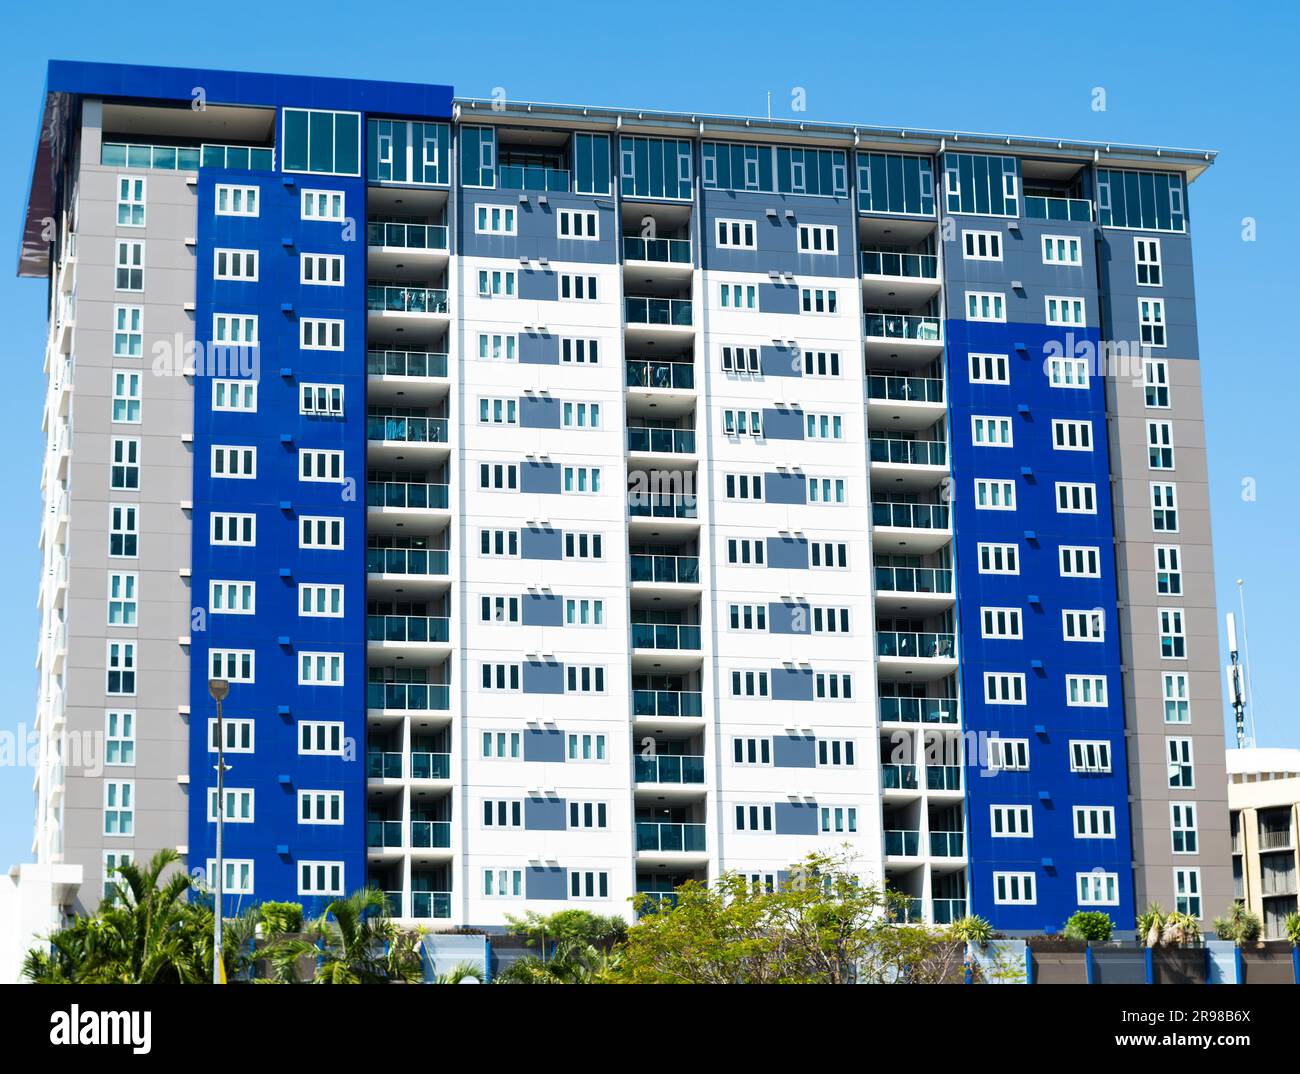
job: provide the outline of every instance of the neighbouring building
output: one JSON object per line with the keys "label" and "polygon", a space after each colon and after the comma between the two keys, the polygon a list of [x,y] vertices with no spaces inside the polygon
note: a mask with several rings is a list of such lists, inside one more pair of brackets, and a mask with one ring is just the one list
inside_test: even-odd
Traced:
{"label": "neighbouring building", "polygon": [[1300,827],[1300,749],[1266,748],[1227,750],[1227,793],[1230,815],[1234,897],[1262,919],[1265,939],[1285,938],[1285,918],[1297,910],[1297,875],[1300,863],[1296,832]]}

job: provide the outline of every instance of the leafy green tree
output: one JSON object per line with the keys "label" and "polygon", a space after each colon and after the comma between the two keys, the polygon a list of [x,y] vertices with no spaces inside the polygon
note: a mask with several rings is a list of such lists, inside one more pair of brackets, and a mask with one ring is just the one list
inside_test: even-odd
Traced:
{"label": "leafy green tree", "polygon": [[525,938],[528,944],[544,948],[548,945],[572,944],[607,949],[625,938],[628,926],[621,916],[605,916],[578,909],[570,909],[546,915],[529,910],[522,918],[507,915],[507,924],[511,933]]}
{"label": "leafy green tree", "polygon": [[1077,911],[1065,923],[1063,934],[1067,939],[1094,942],[1102,942],[1109,941],[1113,933],[1114,923],[1107,913],[1097,911]]}
{"label": "leafy green tree", "polygon": [[1230,940],[1239,945],[1258,941],[1262,933],[1262,922],[1258,916],[1246,908],[1243,903],[1235,901],[1228,915],[1215,918],[1213,923],[1217,938],[1224,940]]}

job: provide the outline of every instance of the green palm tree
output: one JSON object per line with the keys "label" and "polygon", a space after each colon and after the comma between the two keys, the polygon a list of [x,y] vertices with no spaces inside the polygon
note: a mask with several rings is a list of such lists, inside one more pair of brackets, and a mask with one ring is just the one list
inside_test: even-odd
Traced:
{"label": "green palm tree", "polygon": [[318,960],[314,983],[329,984],[385,983],[390,982],[417,983],[423,979],[423,962],[418,948],[419,936],[401,931],[387,915],[387,901],[384,893],[374,888],[367,888],[330,903],[312,928],[319,945],[304,940],[290,943],[285,950],[301,954],[316,953]]}
{"label": "green palm tree", "polygon": [[484,978],[484,972],[476,964],[468,962],[461,962],[453,966],[444,973],[434,975],[430,983],[435,984],[461,984],[468,980],[473,980],[481,983]]}
{"label": "green palm tree", "polygon": [[558,944],[549,958],[530,956],[517,960],[495,979],[499,984],[593,984],[607,982],[617,966],[619,957],[617,951],[604,951],[592,945],[571,941],[564,941]]}

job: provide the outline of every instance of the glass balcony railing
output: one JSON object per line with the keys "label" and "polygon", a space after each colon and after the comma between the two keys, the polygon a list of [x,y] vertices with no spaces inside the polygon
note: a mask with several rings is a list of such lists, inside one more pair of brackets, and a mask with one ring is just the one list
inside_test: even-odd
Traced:
{"label": "glass balcony railing", "polygon": [[395,350],[369,350],[367,354],[367,373],[373,375],[446,378],[448,354],[435,352]]}
{"label": "glass balcony railing", "polygon": [[274,149],[266,147],[208,144],[200,146],[173,146],[104,142],[101,146],[101,164],[106,166],[175,171],[197,171],[200,167],[221,168],[235,170],[274,171]]}
{"label": "glass balcony railing", "polygon": [[449,711],[449,687],[443,684],[384,683],[367,683],[367,708],[406,711]]}
{"label": "glass balcony railing", "polygon": [[400,820],[368,820],[366,826],[367,846],[371,848],[399,848],[403,846],[402,829],[402,824]]}
{"label": "glass balcony railing", "polygon": [[389,917],[400,917],[404,916],[403,902],[404,902],[404,893],[401,891],[385,891],[384,894],[386,906],[386,910]]}
{"label": "glass balcony railing", "polygon": [[566,170],[545,167],[538,165],[500,165],[497,170],[497,183],[499,188],[541,192],[568,192],[570,188],[570,173]]}
{"label": "glass balcony railing", "polygon": [[958,791],[962,789],[962,767],[955,765],[930,765],[925,768],[927,789],[942,791]]}
{"label": "glass balcony railing", "polygon": [[411,847],[416,848],[450,848],[450,822],[442,821],[417,821],[410,821],[411,837]]}
{"label": "glass balcony railing", "polygon": [[634,236],[623,236],[623,253],[625,261],[640,261],[688,265],[692,262],[690,241],[683,239],[650,239]]}
{"label": "glass balcony railing", "polygon": [[893,923],[904,924],[923,924],[923,899],[915,897],[910,897],[898,901],[889,908],[889,918]]}
{"label": "glass balcony railing", "polygon": [[930,849],[930,855],[934,857],[964,857],[964,833],[960,831],[931,831],[929,835]]}
{"label": "glass balcony railing", "polygon": [[1092,203],[1086,200],[1055,197],[1028,196],[1024,198],[1026,218],[1059,221],[1090,222],[1092,218]]}
{"label": "glass balcony railing", "polygon": [[412,917],[418,919],[445,919],[451,917],[451,892],[416,891],[411,893],[412,909]]}
{"label": "glass balcony railing", "polygon": [[431,314],[444,314],[448,313],[447,292],[443,289],[377,284],[367,284],[367,309],[371,311]]}
{"label": "glass balcony railing", "polygon": [[658,453],[662,454],[681,453],[692,454],[696,451],[695,430],[636,427],[628,427],[627,432],[627,446],[629,451]]}
{"label": "glass balcony railing", "polygon": [[944,594],[953,593],[953,573],[950,569],[876,566],[875,571],[875,582],[877,590],[881,592],[894,592]]}
{"label": "glass balcony railing", "polygon": [[400,779],[403,773],[402,754],[398,752],[371,751],[367,752],[367,777],[372,778],[391,778]]}
{"label": "glass balcony railing", "polygon": [[421,751],[413,751],[410,756],[411,764],[411,779],[444,780],[450,778],[450,754]]}
{"label": "glass balcony railing", "polygon": [[637,901],[640,905],[636,912],[638,918],[658,912],[662,909],[672,909],[676,907],[678,900],[677,892],[665,891],[637,891]]}
{"label": "glass balcony railing", "polygon": [[435,576],[445,576],[448,572],[448,552],[443,550],[408,549],[403,548],[367,548],[367,573],[376,574]]}
{"label": "glass balcony railing", "polygon": [[934,924],[951,924],[966,916],[966,899],[950,898],[936,898],[932,900]]}
{"label": "glass balcony railing", "polygon": [[633,714],[637,717],[702,717],[702,693],[697,691],[661,690],[645,690],[633,689]]}
{"label": "glass balcony railing", "polygon": [[877,633],[877,655],[895,657],[950,658],[955,657],[955,636],[951,633],[882,631]]}
{"label": "glass balcony railing", "polygon": [[445,642],[449,640],[449,618],[443,617],[404,615],[367,615],[367,640],[378,642],[410,642],[414,643]]}
{"label": "glass balcony railing", "polygon": [[947,447],[944,441],[930,441],[880,438],[870,438],[870,458],[872,462],[898,464],[938,466],[947,466]]}
{"label": "glass balcony railing", "polygon": [[367,243],[371,246],[398,248],[414,250],[446,250],[448,246],[448,230],[446,226],[415,223],[370,222],[367,226]]}
{"label": "glass balcony railing", "polygon": [[641,297],[625,297],[625,318],[628,324],[642,324],[684,326],[688,327],[693,324],[692,301],[688,299],[676,299]]}
{"label": "glass balcony railing", "polygon": [[447,484],[400,482],[368,482],[366,488],[368,507],[447,509],[449,493]]}
{"label": "glass balcony railing", "polygon": [[917,856],[919,852],[920,834],[919,830],[884,830],[884,837],[885,854],[891,856]]}
{"label": "glass balcony railing", "polygon": [[916,765],[891,764],[882,764],[881,769],[882,788],[888,790],[918,790],[917,775]]}
{"label": "glass balcony railing", "polygon": [[677,823],[636,821],[636,847],[638,851],[683,852],[705,852],[705,825],[693,823]]}
{"label": "glass balcony railing", "polygon": [[638,649],[685,650],[700,650],[701,634],[699,625],[633,623],[631,629],[632,647]]}
{"label": "glass balcony railing", "polygon": [[699,584],[700,580],[699,567],[699,558],[695,556],[683,556],[635,554],[630,556],[631,564],[631,582]]}
{"label": "glass balcony railing", "polygon": [[936,378],[913,377],[873,374],[869,374],[867,380],[867,394],[869,399],[917,402],[944,403],[943,380]]}
{"label": "glass balcony railing", "polygon": [[861,254],[861,270],[863,275],[937,280],[937,256],[925,254],[897,253],[871,250],[864,250]]}
{"label": "glass balcony railing", "polygon": [[448,442],[448,424],[446,419],[417,416],[373,415],[367,417],[367,436],[368,440],[444,444]]}
{"label": "glass balcony railing", "polygon": [[946,530],[950,528],[949,505],[939,504],[890,503],[872,503],[872,522],[874,526],[917,529],[935,529]]}
{"label": "glass balcony railing", "polygon": [[625,364],[626,370],[626,383],[628,387],[646,387],[689,390],[694,390],[694,365],[686,362],[663,362],[632,360],[627,360]]}
{"label": "glass balcony railing", "polygon": [[657,493],[628,492],[629,516],[635,518],[640,517],[693,519],[698,518],[697,499],[694,495]]}
{"label": "glass balcony railing", "polygon": [[637,756],[635,760],[635,780],[639,783],[688,784],[704,784],[704,757],[696,755],[661,755],[648,757]]}
{"label": "glass balcony railing", "polygon": [[935,698],[879,696],[879,717],[882,722],[941,724],[957,724],[957,700],[953,698]]}
{"label": "glass balcony railing", "polygon": [[865,317],[865,333],[867,337],[928,342],[940,342],[942,338],[941,320],[937,317],[876,312],[868,312]]}

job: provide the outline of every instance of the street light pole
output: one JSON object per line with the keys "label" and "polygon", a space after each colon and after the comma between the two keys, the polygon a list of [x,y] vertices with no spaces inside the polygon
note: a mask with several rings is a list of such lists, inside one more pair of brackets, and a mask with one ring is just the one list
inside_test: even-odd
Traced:
{"label": "street light pole", "polygon": [[209,692],[216,704],[217,760],[216,797],[216,842],[215,847],[216,863],[214,923],[213,984],[224,984],[224,973],[222,953],[222,936],[224,889],[223,833],[224,823],[224,736],[222,703],[228,694],[229,682],[223,679],[209,679]]}

